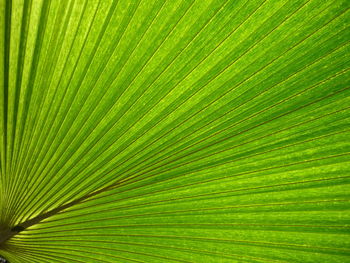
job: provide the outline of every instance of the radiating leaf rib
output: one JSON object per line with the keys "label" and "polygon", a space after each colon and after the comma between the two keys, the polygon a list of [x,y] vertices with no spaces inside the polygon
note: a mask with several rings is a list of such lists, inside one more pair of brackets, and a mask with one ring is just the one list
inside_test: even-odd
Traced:
{"label": "radiating leaf rib", "polygon": [[1,62],[0,73],[2,88],[0,102],[1,117],[0,178],[0,254],[11,262],[280,262],[347,262],[350,256],[349,223],[350,146],[349,141],[349,1],[296,0],[256,0],[164,1],[93,0],[33,1],[0,1]]}

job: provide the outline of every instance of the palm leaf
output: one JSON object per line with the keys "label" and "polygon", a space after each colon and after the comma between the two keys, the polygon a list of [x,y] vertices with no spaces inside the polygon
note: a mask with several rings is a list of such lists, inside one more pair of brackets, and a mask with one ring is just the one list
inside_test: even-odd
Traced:
{"label": "palm leaf", "polygon": [[349,217],[350,150],[349,129],[350,106],[349,73],[349,1],[292,0],[227,0],[190,1],[142,0],[1,0],[1,99],[0,254],[10,262],[273,262],[348,262],[350,258]]}

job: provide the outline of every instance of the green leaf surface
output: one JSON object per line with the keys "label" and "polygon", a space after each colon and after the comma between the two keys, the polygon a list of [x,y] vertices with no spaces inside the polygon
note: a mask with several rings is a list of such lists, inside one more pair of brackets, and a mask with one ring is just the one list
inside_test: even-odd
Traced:
{"label": "green leaf surface", "polygon": [[0,158],[0,255],[12,263],[194,262],[203,263],[215,262],[350,262],[350,44],[350,0],[109,0],[0,0],[0,78],[1,82],[0,105]]}

